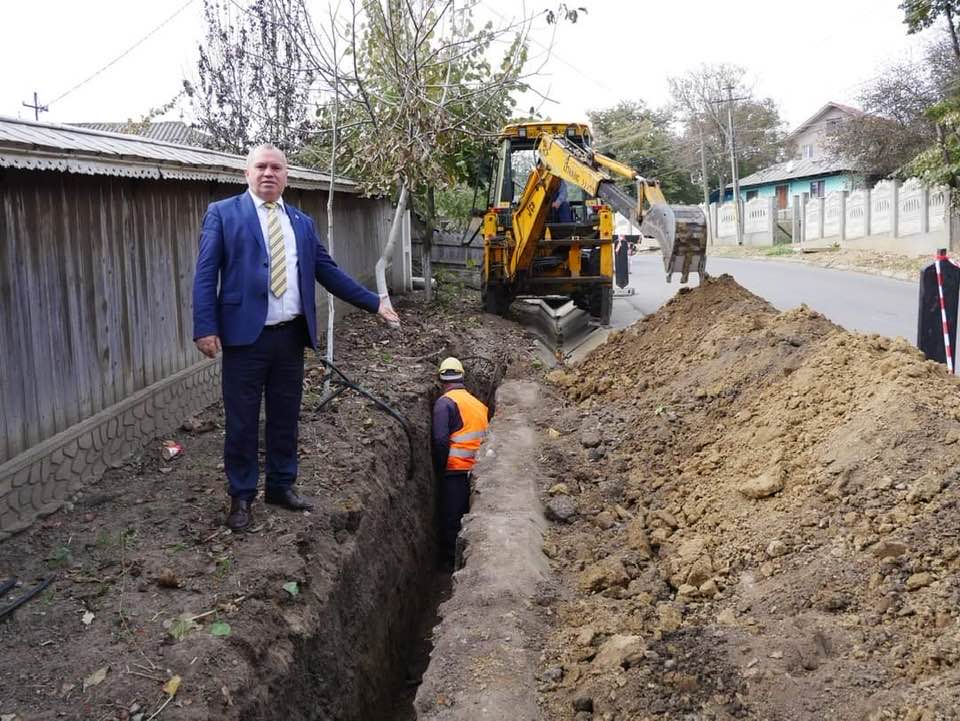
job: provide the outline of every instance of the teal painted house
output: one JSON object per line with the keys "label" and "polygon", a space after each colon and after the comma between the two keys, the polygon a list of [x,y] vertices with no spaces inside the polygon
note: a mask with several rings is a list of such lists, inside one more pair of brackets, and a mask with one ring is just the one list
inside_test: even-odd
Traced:
{"label": "teal painted house", "polygon": [[776,197],[778,210],[792,206],[794,195],[808,193],[810,197],[823,197],[830,192],[838,190],[852,190],[861,179],[849,161],[831,155],[826,148],[827,137],[831,130],[851,117],[862,115],[862,111],[837,103],[829,102],[791,133],[786,141],[796,145],[797,157],[771,166],[740,179],[740,191],[742,200],[750,200],[757,197]]}

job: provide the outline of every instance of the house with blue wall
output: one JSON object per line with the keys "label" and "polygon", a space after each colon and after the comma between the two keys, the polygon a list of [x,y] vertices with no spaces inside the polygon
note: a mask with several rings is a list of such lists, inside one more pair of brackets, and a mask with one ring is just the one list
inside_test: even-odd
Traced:
{"label": "house with blue wall", "polygon": [[835,156],[828,151],[827,142],[829,133],[846,120],[863,114],[861,110],[833,102],[828,102],[813,115],[787,136],[786,142],[797,149],[795,157],[760,170],[739,180],[741,199],[748,200],[759,197],[776,197],[778,210],[792,206],[793,196],[808,193],[810,197],[823,197],[830,192],[838,190],[852,190],[861,178],[849,161]]}

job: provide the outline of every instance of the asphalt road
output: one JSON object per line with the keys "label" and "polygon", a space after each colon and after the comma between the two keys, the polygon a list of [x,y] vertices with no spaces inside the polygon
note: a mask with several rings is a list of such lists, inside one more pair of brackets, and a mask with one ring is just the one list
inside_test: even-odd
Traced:
{"label": "asphalt road", "polygon": [[[711,275],[729,274],[750,291],[764,298],[781,311],[804,304],[849,330],[864,333],[876,333],[891,337],[901,336],[915,344],[918,307],[918,287],[917,283],[851,272],[820,268],[801,264],[708,257],[707,268]],[[677,275],[670,284],[665,283],[661,256],[652,254],[645,254],[631,257],[630,286],[635,288],[635,296],[615,297],[611,322],[614,327],[625,327],[644,315],[653,313],[681,287]],[[698,277],[692,273],[690,285],[698,285]]]}

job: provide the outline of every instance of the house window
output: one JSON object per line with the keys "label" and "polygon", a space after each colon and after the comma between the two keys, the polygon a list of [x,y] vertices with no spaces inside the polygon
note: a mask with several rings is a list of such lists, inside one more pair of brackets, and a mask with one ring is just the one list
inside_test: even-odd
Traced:
{"label": "house window", "polygon": [[820,198],[824,197],[825,185],[825,180],[816,180],[810,182],[810,198]]}
{"label": "house window", "polygon": [[806,144],[801,147],[801,153],[803,159],[812,159],[814,156],[814,146],[811,144]]}
{"label": "house window", "polygon": [[749,201],[755,199],[758,195],[758,190],[747,190],[746,193],[746,200]]}

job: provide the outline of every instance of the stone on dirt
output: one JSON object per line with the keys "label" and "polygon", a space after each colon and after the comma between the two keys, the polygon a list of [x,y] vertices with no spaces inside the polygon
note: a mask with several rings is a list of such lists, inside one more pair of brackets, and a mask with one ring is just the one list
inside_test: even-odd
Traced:
{"label": "stone on dirt", "polygon": [[623,562],[618,558],[607,558],[589,567],[581,573],[578,584],[581,591],[596,592],[613,587],[626,587],[630,580]]}
{"label": "stone on dirt", "polygon": [[783,489],[784,483],[782,476],[773,472],[767,471],[758,476],[743,483],[738,487],[738,491],[747,498],[754,499],[762,499],[774,495]]}
{"label": "stone on dirt", "polygon": [[636,635],[618,635],[612,636],[603,643],[593,660],[592,665],[595,670],[606,671],[614,670],[618,668],[628,668],[641,662],[644,656],[645,646],[641,637]]}
{"label": "stone on dirt", "polygon": [[577,514],[577,506],[575,501],[567,495],[558,495],[549,499],[545,506],[545,514],[547,519],[555,522],[566,523],[570,522]]}

